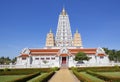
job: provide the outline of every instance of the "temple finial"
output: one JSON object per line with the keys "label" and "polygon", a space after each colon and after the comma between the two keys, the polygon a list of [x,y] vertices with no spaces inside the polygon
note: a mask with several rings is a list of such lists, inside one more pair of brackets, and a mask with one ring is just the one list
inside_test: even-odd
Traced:
{"label": "temple finial", "polygon": [[50,28],[50,33],[52,33],[52,30]]}
{"label": "temple finial", "polygon": [[65,8],[63,6],[62,12],[65,12]]}
{"label": "temple finial", "polygon": [[78,33],[78,29],[76,29],[76,33]]}
{"label": "temple finial", "polygon": [[66,12],[64,6],[61,13],[62,15],[66,15]]}

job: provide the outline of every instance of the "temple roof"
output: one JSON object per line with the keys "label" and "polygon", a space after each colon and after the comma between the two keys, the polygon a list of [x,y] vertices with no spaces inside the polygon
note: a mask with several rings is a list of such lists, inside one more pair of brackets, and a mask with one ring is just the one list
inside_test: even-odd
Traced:
{"label": "temple roof", "polygon": [[18,57],[29,57],[29,55],[27,54],[23,54]]}
{"label": "temple roof", "polygon": [[86,49],[88,48],[84,49],[69,49],[70,52],[73,53],[83,52],[87,54],[95,54],[97,49],[96,48],[92,48]]}
{"label": "temple roof", "polygon": [[30,49],[30,52],[46,52],[44,53],[49,52],[58,52],[60,50],[58,49]]}
{"label": "temple roof", "polygon": [[[28,54],[24,54],[24,53],[19,56],[20,57],[28,57],[29,55],[33,56],[37,56],[42,55],[40,56],[48,55],[46,56],[50,55],[63,56],[67,56],[69,54],[73,54],[74,55],[79,52],[83,52],[89,55],[92,54],[96,54],[96,52],[97,48],[82,48],[84,49],[78,48],[80,49],[68,49],[68,51],[69,53],[64,54],[60,53],[60,49],[29,49],[30,53]],[[99,55],[101,56],[104,54],[100,55],[102,54]]]}

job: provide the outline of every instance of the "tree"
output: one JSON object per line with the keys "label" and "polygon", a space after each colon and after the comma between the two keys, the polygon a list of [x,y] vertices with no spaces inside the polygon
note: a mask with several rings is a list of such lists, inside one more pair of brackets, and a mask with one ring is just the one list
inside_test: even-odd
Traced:
{"label": "tree", "polygon": [[119,49],[116,53],[116,61],[119,62],[120,62],[120,51]]}
{"label": "tree", "polygon": [[105,50],[106,54],[110,55],[108,56],[110,61],[120,62],[120,50],[116,50],[114,49],[110,50],[107,48],[102,48]]}
{"label": "tree", "polygon": [[89,57],[85,54],[86,53],[80,52],[76,54],[75,59],[76,61],[80,61],[87,60],[87,61],[91,58]]}
{"label": "tree", "polygon": [[114,50],[109,50],[108,56],[109,54],[109,58],[111,61],[115,61],[115,59],[116,51]]}
{"label": "tree", "polygon": [[17,57],[13,58],[11,61],[14,65],[17,59]]}
{"label": "tree", "polygon": [[110,50],[107,48],[103,48],[106,54],[109,54]]}
{"label": "tree", "polygon": [[0,64],[9,64],[11,61],[12,60],[8,57],[1,57],[0,60]]}

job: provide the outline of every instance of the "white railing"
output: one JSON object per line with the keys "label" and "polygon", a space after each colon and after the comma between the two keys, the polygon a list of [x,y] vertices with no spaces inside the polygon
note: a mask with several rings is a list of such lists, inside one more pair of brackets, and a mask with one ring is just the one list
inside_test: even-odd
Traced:
{"label": "white railing", "polygon": [[48,64],[42,64],[44,65],[40,64],[42,65],[0,65],[0,69],[9,68],[47,68],[54,67],[52,65]]}
{"label": "white railing", "polygon": [[117,66],[115,65],[120,66],[120,63],[112,63],[100,64],[92,63],[88,63],[86,64],[76,64],[76,67],[95,67],[108,66]]}
{"label": "white railing", "polygon": [[[0,65],[0,69],[9,68],[46,68],[55,67],[53,65],[49,64],[43,64],[39,65]],[[115,63],[101,64],[92,64],[86,63],[88,64],[76,64],[76,67],[93,67],[106,66],[116,66],[116,65],[120,66],[120,63]]]}

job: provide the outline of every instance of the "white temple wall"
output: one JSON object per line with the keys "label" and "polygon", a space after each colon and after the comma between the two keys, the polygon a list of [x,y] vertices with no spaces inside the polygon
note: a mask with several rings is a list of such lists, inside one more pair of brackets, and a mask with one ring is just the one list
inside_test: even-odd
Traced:
{"label": "white temple wall", "polygon": [[43,66],[55,67],[59,67],[59,57],[53,56],[32,56],[33,62],[32,60],[32,65],[37,65],[41,67],[41,66],[45,67]]}
{"label": "white temple wall", "polygon": [[91,54],[87,56],[91,58],[91,59],[87,62],[92,64],[96,63],[96,57],[93,53],[93,55],[92,56]]}
{"label": "white temple wall", "polygon": [[108,56],[104,56],[102,57],[98,56],[97,59],[97,63],[100,64],[108,64],[109,62]]}
{"label": "white temple wall", "polygon": [[24,60],[22,57],[18,57],[17,60],[17,65],[28,65],[29,63],[29,57],[26,57]]}
{"label": "white temple wall", "polygon": [[71,67],[75,67],[75,65],[76,65],[74,60],[74,56],[69,56],[69,61],[68,66]]}

